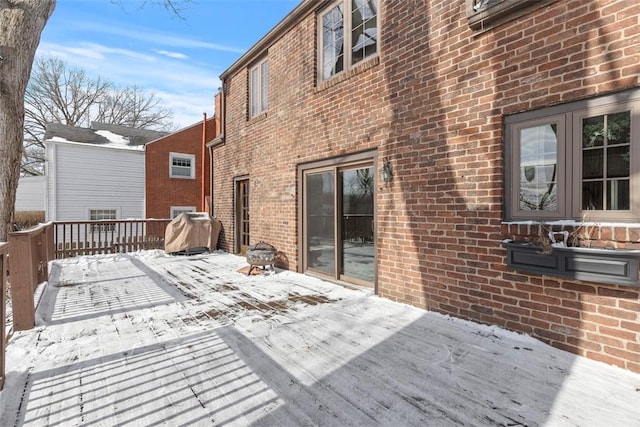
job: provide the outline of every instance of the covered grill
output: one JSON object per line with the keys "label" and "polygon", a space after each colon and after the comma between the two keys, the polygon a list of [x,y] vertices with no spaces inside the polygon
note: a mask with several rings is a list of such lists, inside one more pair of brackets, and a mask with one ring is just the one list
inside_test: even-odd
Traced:
{"label": "covered grill", "polygon": [[190,212],[180,214],[169,223],[165,231],[165,252],[171,254],[190,254],[208,251],[212,251],[216,249],[221,227],[220,221],[211,217],[208,213],[204,212],[194,213]]}

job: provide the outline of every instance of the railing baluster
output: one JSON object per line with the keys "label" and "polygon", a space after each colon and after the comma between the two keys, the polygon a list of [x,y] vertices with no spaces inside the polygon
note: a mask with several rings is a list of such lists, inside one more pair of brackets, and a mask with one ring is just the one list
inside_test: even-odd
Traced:
{"label": "railing baluster", "polygon": [[113,253],[117,251],[115,251],[114,236],[116,224],[114,223],[111,227],[110,234],[111,238],[110,239],[110,252]]}
{"label": "railing baluster", "polygon": [[75,256],[117,252],[128,252],[147,249],[163,248],[164,230],[171,220],[167,219],[150,219],[148,220],[108,220],[86,221],[66,221],[54,222],[55,230],[55,244],[56,258],[62,258]]}

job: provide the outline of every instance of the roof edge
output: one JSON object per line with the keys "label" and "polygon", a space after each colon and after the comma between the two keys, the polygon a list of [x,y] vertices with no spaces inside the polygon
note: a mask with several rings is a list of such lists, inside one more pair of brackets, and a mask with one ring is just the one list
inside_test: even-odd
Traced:
{"label": "roof edge", "polygon": [[[146,146],[162,140],[166,138],[174,135],[188,130],[197,126],[202,126],[203,121],[201,120],[199,121],[194,123],[178,129],[163,136],[150,141],[144,144]],[[215,114],[210,117],[207,118],[205,123],[216,120],[216,118]]]}
{"label": "roof edge", "polygon": [[288,31],[292,27],[302,20],[310,11],[323,5],[327,1],[309,0],[304,0],[287,15],[274,27],[219,76],[222,81],[223,81],[255,58],[259,56]]}

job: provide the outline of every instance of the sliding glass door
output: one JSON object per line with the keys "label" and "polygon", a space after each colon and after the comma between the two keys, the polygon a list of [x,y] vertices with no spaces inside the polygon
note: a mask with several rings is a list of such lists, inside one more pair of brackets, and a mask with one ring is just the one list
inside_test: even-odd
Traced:
{"label": "sliding glass door", "polygon": [[331,275],[335,274],[336,265],[335,260],[336,245],[335,232],[335,174],[333,170],[315,173],[311,173],[306,176],[306,208],[305,223],[307,232],[306,237],[306,253],[307,269]]}
{"label": "sliding glass door", "polygon": [[303,216],[304,271],[314,272],[333,278],[367,286],[373,286],[375,279],[374,170],[372,163],[340,166],[305,171],[303,178],[304,191]]}
{"label": "sliding glass door", "polygon": [[346,278],[352,278],[372,283],[374,282],[374,268],[375,264],[373,195],[374,187],[373,180],[374,176],[372,167],[363,167],[340,171],[341,201],[339,232],[341,253],[341,277]]}

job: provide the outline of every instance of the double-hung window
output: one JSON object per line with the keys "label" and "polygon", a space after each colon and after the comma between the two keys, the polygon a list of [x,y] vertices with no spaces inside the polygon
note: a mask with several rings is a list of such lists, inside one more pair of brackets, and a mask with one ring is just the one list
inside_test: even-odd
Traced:
{"label": "double-hung window", "polygon": [[171,152],[169,158],[169,172],[171,178],[195,179],[195,156],[190,154],[186,154],[178,153]]}
{"label": "double-hung window", "polygon": [[640,221],[640,90],[634,90],[623,93],[512,116],[505,118],[506,130],[505,137],[506,170],[505,191],[506,197],[505,210],[506,220],[529,219],[578,219],[604,221]]}
{"label": "double-hung window", "polygon": [[[117,217],[117,209],[89,209],[89,221],[110,220],[115,220]],[[115,223],[105,223],[104,222],[97,224],[92,224],[92,231],[99,232],[111,231],[115,230]]]}
{"label": "double-hung window", "polygon": [[250,79],[249,84],[250,89],[249,105],[250,119],[266,112],[268,104],[268,61],[263,59],[250,69],[249,74]]}
{"label": "double-hung window", "polygon": [[333,3],[320,14],[318,23],[319,31],[319,80],[326,80],[343,71],[347,70],[378,53],[379,44],[378,40],[379,32],[378,6],[379,0],[340,0]]}

